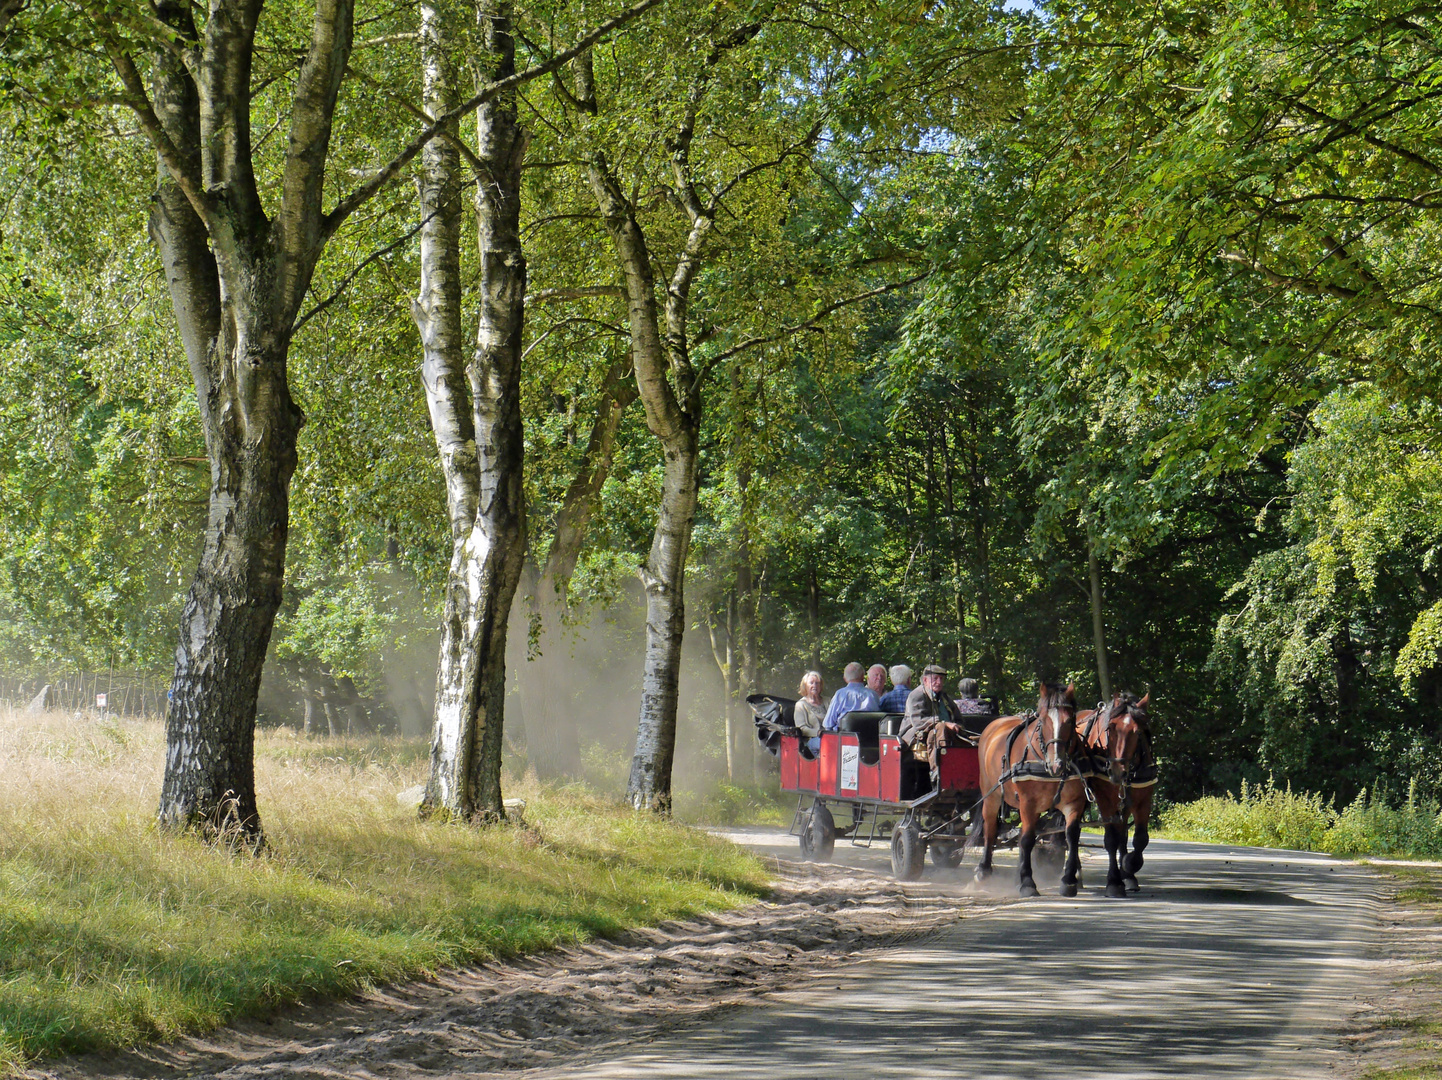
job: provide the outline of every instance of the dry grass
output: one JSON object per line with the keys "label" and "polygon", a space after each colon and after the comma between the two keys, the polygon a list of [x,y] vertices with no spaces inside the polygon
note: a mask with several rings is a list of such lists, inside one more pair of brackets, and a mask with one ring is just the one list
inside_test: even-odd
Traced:
{"label": "dry grass", "polygon": [[120,1046],[195,1031],[311,997],[335,995],[449,966],[606,935],[627,927],[747,902],[766,889],[760,864],[731,846],[681,826],[646,818],[571,791],[559,796],[534,787],[507,791],[528,799],[527,828],[473,829],[422,824],[394,796],[423,778],[425,747],[412,742],[304,740],[284,731],[259,734],[256,785],[271,851],[261,858],[239,857],[155,832],[152,820],[162,764],[163,732],[159,723],[0,712],[0,1064],[16,1065],[37,1055]]}

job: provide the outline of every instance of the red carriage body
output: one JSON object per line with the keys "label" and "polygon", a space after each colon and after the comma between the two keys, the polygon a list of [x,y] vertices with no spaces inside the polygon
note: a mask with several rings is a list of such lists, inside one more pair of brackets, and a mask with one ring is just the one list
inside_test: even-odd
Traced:
{"label": "red carriage body", "polygon": [[[840,731],[822,733],[816,753],[808,749],[808,740],[791,725],[791,700],[756,694],[749,700],[758,716],[758,736],[779,758],[781,790],[798,793],[798,804],[790,832],[799,836],[804,857],[828,859],[839,836],[862,846],[890,836],[893,867],[898,877],[909,880],[920,875],[927,850],[938,864],[954,867],[960,863],[963,838],[981,797],[977,748],[971,744],[940,749],[937,768],[897,737],[901,716],[893,713],[853,712],[841,718]],[[832,809],[849,809],[851,822],[838,828]]]}

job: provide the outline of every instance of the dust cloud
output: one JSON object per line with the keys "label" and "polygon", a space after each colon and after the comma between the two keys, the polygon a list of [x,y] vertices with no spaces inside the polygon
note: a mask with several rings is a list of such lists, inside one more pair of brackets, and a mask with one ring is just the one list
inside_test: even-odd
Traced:
{"label": "dust cloud", "polygon": [[[588,612],[583,620],[531,642],[529,608],[518,599],[508,633],[507,767],[515,773],[534,768],[543,779],[580,779],[601,792],[624,791],[635,746],[644,658],[645,634],[645,600],[638,585],[629,589],[614,607]],[[677,796],[704,794],[726,778],[725,691],[704,630],[691,629],[683,640],[673,784]],[[733,704],[733,720],[743,752],[736,759],[737,783],[752,783],[751,717],[744,704]]]}

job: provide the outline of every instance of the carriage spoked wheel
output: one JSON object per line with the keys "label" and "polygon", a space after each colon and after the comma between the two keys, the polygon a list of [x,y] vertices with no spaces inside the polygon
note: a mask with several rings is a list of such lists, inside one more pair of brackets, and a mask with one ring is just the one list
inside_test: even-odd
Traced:
{"label": "carriage spoked wheel", "polygon": [[898,880],[911,881],[918,879],[923,871],[926,845],[922,839],[919,826],[914,819],[907,817],[897,824],[892,832],[891,845],[891,858],[894,875]]}
{"label": "carriage spoked wheel", "polygon": [[800,847],[803,858],[808,861],[828,861],[834,852],[836,837],[836,831],[833,817],[828,808],[821,802],[815,802],[808,813],[800,835]]}

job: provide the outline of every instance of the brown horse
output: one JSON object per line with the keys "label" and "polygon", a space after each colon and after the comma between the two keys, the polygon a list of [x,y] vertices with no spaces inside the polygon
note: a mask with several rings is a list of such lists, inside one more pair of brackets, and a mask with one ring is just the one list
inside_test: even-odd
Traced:
{"label": "brown horse", "polygon": [[1003,802],[1021,812],[1021,835],[1018,843],[1020,895],[1038,896],[1032,870],[1032,855],[1038,824],[1054,808],[1065,814],[1067,855],[1059,893],[1075,897],[1080,866],[1078,848],[1082,816],[1087,806],[1086,786],[1073,759],[1081,746],[1077,731],[1074,685],[1062,690],[1042,684],[1035,716],[1006,716],[991,723],[981,735],[978,746],[981,786],[987,795],[967,842],[970,846],[984,839],[984,853],[975,873],[979,880],[989,876]]}
{"label": "brown horse", "polygon": [[[1097,766],[1106,766],[1091,782],[1104,830],[1109,862],[1106,892],[1107,897],[1122,897],[1139,889],[1135,874],[1144,863],[1143,851],[1149,840],[1148,827],[1155,781],[1155,769],[1146,707],[1150,693],[1138,700],[1131,694],[1117,693],[1112,702],[1098,710],[1086,710],[1076,715],[1076,728]],[[1127,853],[1128,817],[1135,822],[1133,850]]]}

